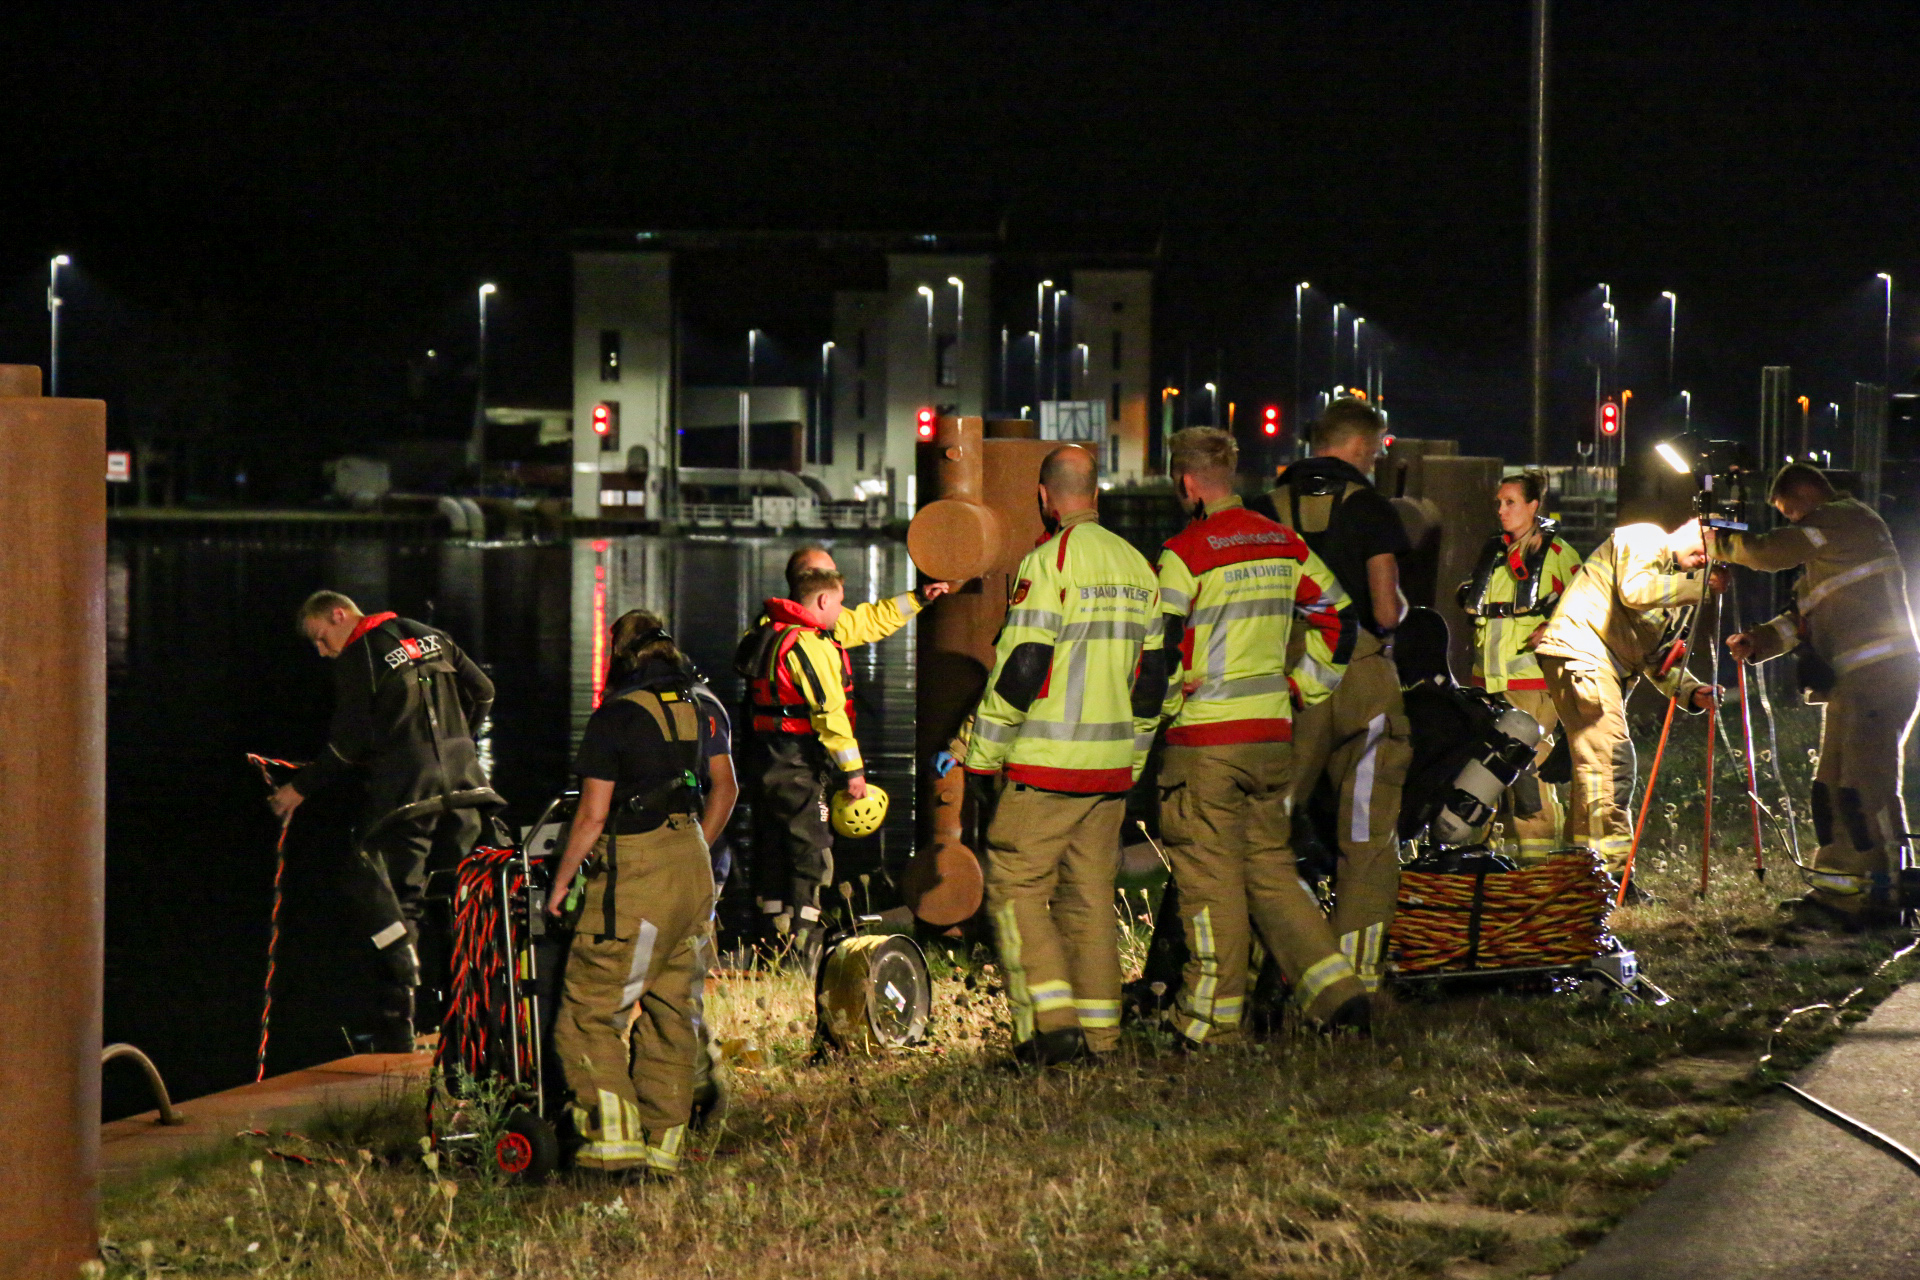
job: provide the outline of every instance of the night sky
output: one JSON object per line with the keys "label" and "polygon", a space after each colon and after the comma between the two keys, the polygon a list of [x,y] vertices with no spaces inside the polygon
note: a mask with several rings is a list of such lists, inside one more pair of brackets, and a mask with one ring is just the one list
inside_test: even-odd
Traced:
{"label": "night sky", "polygon": [[[46,257],[69,252],[66,391],[135,401],[179,429],[344,445],[394,424],[413,360],[436,348],[451,386],[471,360],[473,287],[500,282],[489,379],[496,401],[564,403],[568,394],[566,246],[576,228],[817,227],[992,229],[1057,240],[1078,226],[1122,229],[1163,245],[1156,359],[1160,378],[1224,376],[1242,405],[1288,398],[1292,382],[1292,282],[1312,280],[1310,371],[1324,367],[1326,305],[1344,300],[1392,340],[1387,387],[1398,429],[1517,456],[1524,431],[1527,4],[1255,4],[355,5],[256,3],[238,5],[30,4],[10,7],[0,99],[7,192],[0,204],[0,361],[43,362]],[[1665,393],[1664,288],[1680,294],[1678,373],[1703,423],[1749,431],[1762,363],[1794,363],[1797,389],[1823,404],[1881,369],[1879,270],[1920,289],[1920,168],[1914,163],[1920,5],[1562,3],[1556,5],[1552,288],[1556,338],[1555,452],[1565,461],[1589,420],[1599,280],[1612,284],[1636,415]],[[1895,382],[1920,365],[1912,309],[1895,293]]]}

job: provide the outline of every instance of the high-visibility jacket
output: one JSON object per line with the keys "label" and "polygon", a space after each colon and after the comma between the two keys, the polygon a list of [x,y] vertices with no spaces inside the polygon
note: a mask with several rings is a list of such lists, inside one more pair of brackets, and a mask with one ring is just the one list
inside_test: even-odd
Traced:
{"label": "high-visibility jacket", "polygon": [[965,767],[971,772],[994,775],[1004,768],[1009,780],[1043,789],[1073,793],[1116,793],[1128,790],[1144,765],[1167,687],[1157,589],[1152,568],[1138,550],[1100,526],[1093,511],[1064,516],[1060,529],[1021,560],[1008,615],[996,641],[996,661],[976,714]]}
{"label": "high-visibility jacket", "polygon": [[1774,572],[1806,564],[1795,586],[1795,607],[1753,630],[1756,661],[1794,650],[1803,637],[1838,677],[1889,659],[1917,653],[1903,564],[1884,520],[1871,508],[1851,498],[1839,498],[1818,506],[1799,522],[1762,534],[1716,533],[1717,554],[1742,566]]}
{"label": "high-visibility jacket", "polygon": [[1700,682],[1687,672],[1686,663],[1677,663],[1664,679],[1656,670],[1660,650],[1680,621],[1683,607],[1700,603],[1704,592],[1704,573],[1680,571],[1667,549],[1668,535],[1657,523],[1620,526],[1589,556],[1560,601],[1535,652],[1609,670],[1624,682],[1644,674],[1665,694],[1679,693],[1686,704]]}
{"label": "high-visibility jacket", "polygon": [[1351,601],[1332,572],[1293,530],[1245,509],[1238,495],[1207,505],[1206,513],[1165,544],[1157,569],[1168,664],[1174,666],[1162,712],[1172,721],[1166,736],[1170,746],[1291,741],[1293,709],[1287,658],[1297,618],[1304,626],[1304,645],[1293,665],[1292,680],[1305,706],[1329,697],[1351,656],[1359,629]]}
{"label": "high-visibility jacket", "polygon": [[772,631],[758,651],[759,661],[749,684],[755,732],[770,735],[817,736],[833,764],[850,777],[864,774],[864,764],[854,730],[851,663],[844,647],[815,611],[790,600],[776,598],[766,601],[766,618],[760,629]]}
{"label": "high-visibility jacket", "polygon": [[1497,534],[1496,558],[1474,603],[1475,629],[1472,683],[1494,693],[1510,690],[1544,690],[1547,686],[1534,653],[1524,645],[1530,635],[1547,621],[1561,597],[1573,581],[1582,563],[1577,551],[1549,527],[1540,532],[1546,543],[1523,552],[1510,534]]}

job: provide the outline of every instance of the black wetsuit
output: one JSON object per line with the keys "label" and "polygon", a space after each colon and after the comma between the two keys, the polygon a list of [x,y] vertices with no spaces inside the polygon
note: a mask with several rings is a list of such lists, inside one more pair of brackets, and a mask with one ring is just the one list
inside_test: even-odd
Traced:
{"label": "black wetsuit", "polygon": [[436,849],[453,859],[470,850],[481,832],[480,811],[460,795],[488,788],[472,732],[484,719],[495,695],[491,679],[444,633],[410,619],[375,614],[335,659],[335,702],[328,743],[317,760],[290,779],[295,790],[305,797],[352,773],[361,775],[367,796],[355,833],[364,861],[345,887],[361,927],[381,957],[382,1020],[411,1024],[413,991],[419,980],[418,943],[429,861]]}

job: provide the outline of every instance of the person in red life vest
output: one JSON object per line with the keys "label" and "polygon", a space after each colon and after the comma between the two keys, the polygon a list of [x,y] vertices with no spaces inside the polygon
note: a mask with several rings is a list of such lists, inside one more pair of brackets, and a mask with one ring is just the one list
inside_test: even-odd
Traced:
{"label": "person in red life vest", "polygon": [[855,799],[866,796],[866,768],[854,730],[852,665],[846,649],[890,636],[952,584],[934,582],[884,601],[845,607],[843,580],[826,549],[811,545],[795,552],[788,565],[789,598],[768,599],[762,620],[741,640],[735,667],[748,682],[754,756],[746,774],[758,781],[753,803],[756,834],[753,862],[754,889],[771,938],[791,936],[799,959],[810,964],[821,940],[820,891],[832,880],[833,856],[828,799],[837,775]]}
{"label": "person in red life vest", "polygon": [[322,657],[334,661],[334,707],[326,749],[269,797],[274,814],[286,818],[309,796],[354,774],[365,782],[366,799],[355,831],[366,873],[348,883],[354,911],[380,959],[380,1023],[373,1047],[380,1052],[411,1052],[414,998],[419,979],[418,943],[430,855],[456,858],[471,850],[481,831],[480,811],[449,802],[489,790],[474,739],[495,698],[491,679],[444,632],[388,612],[365,615],[349,597],[326,589],[309,596],[296,615],[300,631]]}

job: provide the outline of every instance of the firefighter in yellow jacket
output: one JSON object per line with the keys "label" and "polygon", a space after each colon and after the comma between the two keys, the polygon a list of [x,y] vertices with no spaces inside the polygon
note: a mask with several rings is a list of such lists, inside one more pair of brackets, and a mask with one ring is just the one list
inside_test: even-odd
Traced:
{"label": "firefighter in yellow jacket", "polygon": [[[1542,472],[1530,471],[1504,478],[1496,490],[1495,509],[1500,531],[1489,539],[1472,578],[1460,586],[1459,603],[1475,621],[1472,682],[1534,717],[1542,732],[1535,763],[1542,763],[1552,748],[1558,719],[1533,647],[1579,568],[1580,554],[1539,514],[1547,483]],[[1520,778],[1502,799],[1502,810],[1517,841],[1522,863],[1537,863],[1560,845],[1563,814],[1554,787],[1540,780],[1535,771]]]}
{"label": "firefighter in yellow jacket", "polygon": [[1666,696],[1678,691],[1683,706],[1704,711],[1717,692],[1693,678],[1678,659],[1663,671],[1689,615],[1687,607],[1703,600],[1705,554],[1699,521],[1690,520],[1671,533],[1652,523],[1621,526],[1591,554],[1565,594],[1535,649],[1558,718],[1569,739],[1573,775],[1566,836],[1570,844],[1583,844],[1601,853],[1610,872],[1621,873],[1631,844],[1630,804],[1635,783],[1636,760],[1626,718],[1625,701],[1638,679],[1647,678]]}
{"label": "firefighter in yellow jacket", "polygon": [[845,649],[889,637],[950,584],[938,583],[882,601],[845,608],[843,579],[824,548],[804,547],[790,557],[787,573],[789,598],[769,599],[760,623],[742,641],[735,665],[748,680],[754,760],[748,772],[758,783],[754,798],[756,835],[753,870],[756,896],[772,935],[791,934],[799,956],[810,960],[820,939],[820,892],[832,880],[833,858],[828,800],[836,775],[845,778],[847,790],[857,798],[866,795],[865,765],[854,730],[852,665]]}
{"label": "firefighter in yellow jacket", "polygon": [[[1188,955],[1172,1027],[1189,1044],[1231,1042],[1239,1037],[1252,925],[1267,951],[1277,959],[1301,1011],[1323,1026],[1366,1030],[1371,1019],[1367,993],[1314,896],[1298,875],[1291,845],[1293,699],[1320,704],[1338,682],[1358,636],[1351,602],[1332,572],[1294,531],[1246,509],[1232,487],[1238,452],[1231,435],[1214,427],[1182,430],[1171,439],[1169,473],[1193,523],[1166,543],[1157,567],[1167,663],[1172,669],[1162,715],[1171,721],[1160,776],[1162,834],[1173,871]],[[1287,656],[1296,630],[1305,633],[1290,674]]]}
{"label": "firefighter in yellow jacket", "polygon": [[1766,534],[1717,533],[1715,554],[1747,567],[1775,572],[1806,565],[1795,587],[1795,606],[1759,628],[1729,637],[1728,648],[1737,659],[1757,662],[1799,649],[1802,659],[1800,675],[1810,700],[1825,700],[1823,728],[1810,805],[1819,843],[1806,897],[1784,906],[1805,923],[1852,928],[1895,923],[1898,913],[1888,897],[1907,823],[1902,784],[1904,748],[1920,694],[1920,654],[1909,609],[1905,571],[1886,524],[1871,507],[1836,493],[1821,470],[1798,462],[1782,469],[1771,486],[1771,502],[1790,523]]}
{"label": "firefighter in yellow jacket", "polygon": [[987,903],[1006,973],[1016,1060],[1033,1066],[1061,1063],[1117,1048],[1121,989],[1114,897],[1126,793],[1143,768],[1167,686],[1155,578],[1147,561],[1123,539],[1098,525],[1095,460],[1085,449],[1068,444],[1049,453],[1040,470],[1038,498],[1052,535],[1023,559],[985,693],[976,712],[966,763],[969,774],[1006,777],[988,833]]}

